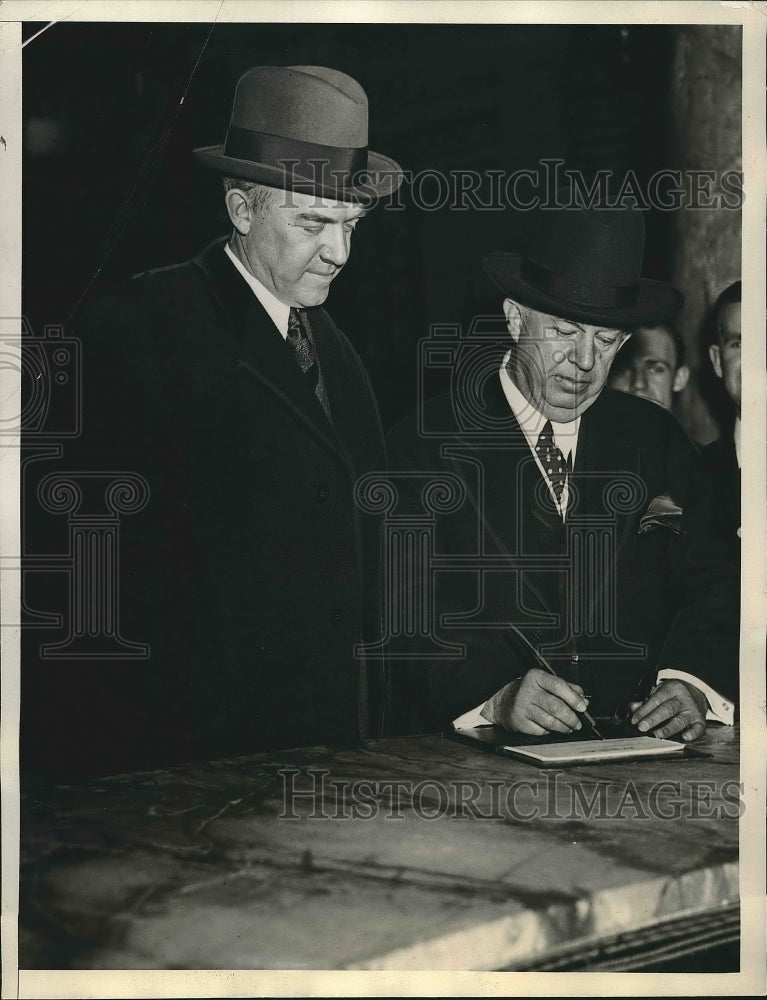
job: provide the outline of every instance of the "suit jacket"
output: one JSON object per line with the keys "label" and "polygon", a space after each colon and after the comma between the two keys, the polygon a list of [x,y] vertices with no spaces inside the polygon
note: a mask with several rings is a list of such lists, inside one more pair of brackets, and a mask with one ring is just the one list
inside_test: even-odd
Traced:
{"label": "suit jacket", "polygon": [[734,438],[731,433],[716,440],[702,449],[703,463],[710,476],[715,506],[715,523],[718,530],[740,556],[740,539],[737,533],[741,525],[741,473],[737,461]]}
{"label": "suit jacket", "polygon": [[[148,660],[46,663],[33,654],[25,661],[27,749],[30,759],[66,757],[80,766],[104,770],[203,756],[327,742],[348,743],[381,727],[380,702],[370,707],[367,687],[379,694],[378,676],[370,678],[354,647],[378,635],[379,523],[355,504],[354,485],[360,475],[385,466],[383,437],[373,392],[357,353],[323,308],[307,311],[332,411],[332,426],[296,364],[288,345],[225,254],[220,240],[190,262],[142,274],[92,305],[75,328],[83,344],[84,431],[81,441],[64,455],[67,469],[137,471],[150,488],[145,509],[120,519],[119,619],[122,637],[150,645]],[[54,713],[40,706],[52,696],[60,701]]]}
{"label": "suit jacket", "polygon": [[[402,423],[388,436],[390,469],[409,471],[411,514],[422,504],[421,473],[451,475],[461,502],[433,515],[433,617],[429,629],[435,638],[431,655],[408,660],[414,642],[403,633],[392,639],[390,664],[397,695],[397,727],[404,729],[444,727],[534,665],[512,626],[547,656],[559,674],[591,694],[590,710],[597,718],[612,718],[630,699],[647,696],[659,669],[670,666],[697,675],[731,698],[737,694],[738,621],[729,586],[737,570],[711,536],[711,503],[695,449],[674,418],[655,404],[607,389],[582,415],[566,523],[562,522],[496,376],[487,379],[480,401],[459,384],[452,393],[428,401],[419,415]],[[669,496],[684,512],[657,525],[647,513],[652,499]],[[496,372],[500,357],[481,370]]]}

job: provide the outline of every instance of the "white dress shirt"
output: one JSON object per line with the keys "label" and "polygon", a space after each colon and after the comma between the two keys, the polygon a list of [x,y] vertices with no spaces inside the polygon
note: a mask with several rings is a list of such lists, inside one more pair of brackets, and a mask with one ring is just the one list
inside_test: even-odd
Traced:
{"label": "white dress shirt", "polygon": [[735,421],[733,433],[737,464],[739,469],[742,467],[741,454],[741,418],[738,416]]}
{"label": "white dress shirt", "polygon": [[[535,452],[539,434],[546,420],[521,393],[506,369],[510,354],[506,354],[500,372],[500,378],[505,396],[525,436],[532,453],[547,483],[548,478]],[[657,677],[658,683],[664,680],[678,679],[687,682],[703,692],[708,702],[707,720],[732,725],[734,721],[734,704],[725,698],[700,679],[686,672],[668,668],[660,670]],[[580,422],[580,415],[573,421],[565,424],[552,422],[555,442],[565,457],[571,456],[570,468],[574,466]],[[485,702],[452,721],[455,729],[466,729],[489,724],[481,714]],[[551,494],[564,520],[567,508],[567,483],[560,499],[558,503],[553,490],[549,482]],[[736,435],[736,450],[738,447],[738,437]],[[736,425],[738,435],[740,421]]]}
{"label": "white dress shirt", "polygon": [[[569,476],[566,480],[564,488],[558,501],[546,471],[536,452],[539,436],[548,419],[539,413],[521,392],[508,373],[507,366],[510,355],[510,351],[504,359],[500,372],[501,384],[508,403],[524,434],[533,455],[563,520],[567,510],[569,494],[568,488]],[[572,470],[575,460],[580,422],[580,414],[572,422],[564,423],[551,421],[555,443]]]}
{"label": "white dress shirt", "polygon": [[245,267],[232,251],[227,243],[225,247],[225,252],[248,284],[259,301],[275,324],[284,339],[287,337],[290,307],[278,299],[251,273]]}

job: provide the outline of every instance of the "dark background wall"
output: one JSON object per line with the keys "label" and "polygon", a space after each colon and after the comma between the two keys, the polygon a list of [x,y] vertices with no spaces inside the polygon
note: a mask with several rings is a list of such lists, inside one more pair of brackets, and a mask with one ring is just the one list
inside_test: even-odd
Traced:
{"label": "dark background wall", "polygon": [[[23,258],[25,312],[35,331],[47,323],[65,323],[83,298],[137,271],[186,259],[227,229],[219,180],[194,164],[191,147],[224,141],[235,82],[243,71],[256,64],[327,64],[353,75],[368,91],[371,113],[370,147],[390,155],[410,171],[513,170],[538,167],[542,158],[558,158],[577,169],[635,170],[640,179],[670,165],[669,102],[677,29],[657,26],[339,25],[275,25],[107,24],[56,24],[24,49],[23,108],[25,123]],[[414,206],[406,189],[401,211],[377,210],[360,228],[349,264],[332,286],[328,308],[356,345],[371,372],[387,426],[415,405],[417,343],[434,323],[468,324],[477,312],[497,311],[499,303],[481,269],[482,254],[495,249],[516,249],[523,240],[530,212],[427,210]],[[648,212],[647,275],[667,279],[674,264],[674,233],[668,213]],[[42,26],[26,24],[25,38]]]}

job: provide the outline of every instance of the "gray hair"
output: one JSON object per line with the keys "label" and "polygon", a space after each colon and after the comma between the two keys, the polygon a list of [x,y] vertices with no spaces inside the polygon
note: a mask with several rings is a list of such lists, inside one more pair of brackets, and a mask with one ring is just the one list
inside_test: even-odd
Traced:
{"label": "gray hair", "polygon": [[276,197],[278,190],[274,188],[254,182],[228,177],[222,177],[224,192],[234,189],[241,191],[245,196],[251,211],[255,212],[266,208]]}

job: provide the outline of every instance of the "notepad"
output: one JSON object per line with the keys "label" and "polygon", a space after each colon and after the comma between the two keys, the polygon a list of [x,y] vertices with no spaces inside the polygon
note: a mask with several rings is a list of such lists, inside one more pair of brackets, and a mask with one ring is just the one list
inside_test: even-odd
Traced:
{"label": "notepad", "polygon": [[667,756],[674,753],[685,751],[687,745],[674,741],[645,736],[624,738],[603,740],[581,740],[568,742],[546,743],[528,746],[503,745],[499,751],[546,765],[561,764],[591,763]]}

